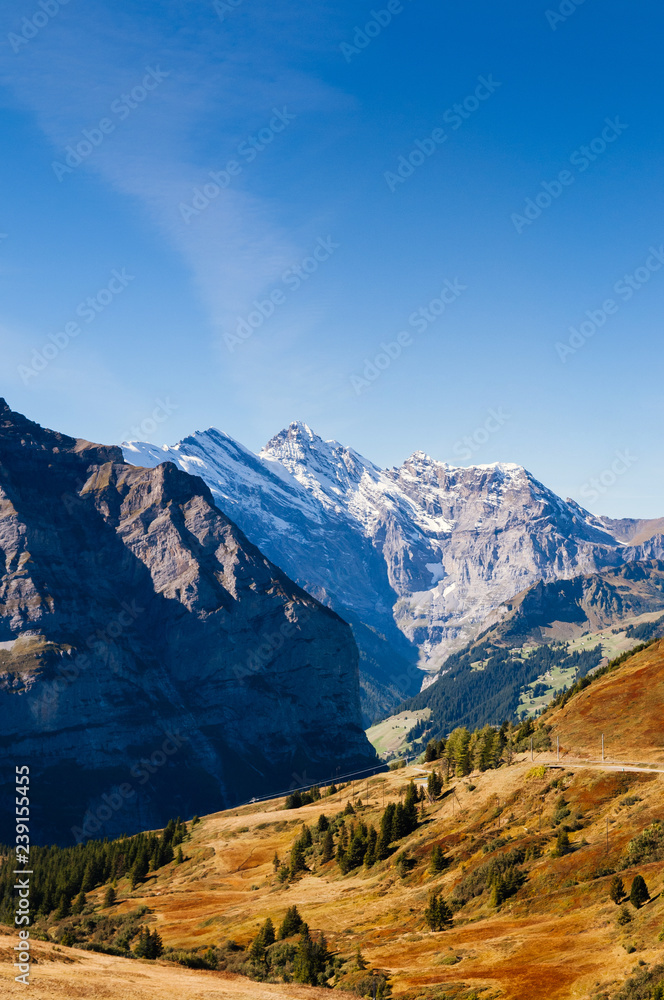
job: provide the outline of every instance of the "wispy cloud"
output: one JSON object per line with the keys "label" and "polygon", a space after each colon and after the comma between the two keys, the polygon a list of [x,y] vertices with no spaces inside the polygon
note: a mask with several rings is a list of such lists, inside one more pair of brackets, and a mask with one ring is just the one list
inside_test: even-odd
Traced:
{"label": "wispy cloud", "polygon": [[[66,148],[87,141],[83,130],[98,129],[101,119],[111,120],[113,127],[72,172],[52,176],[53,184],[76,184],[78,171],[92,171],[119,193],[135,198],[139,210],[183,256],[215,327],[224,328],[301,253],[311,235],[307,219],[286,219],[291,207],[273,194],[263,194],[249,164],[189,225],[182,219],[181,203],[190,203],[195,187],[211,183],[209,172],[223,170],[244,139],[267,126],[275,108],[286,108],[304,122],[312,116],[326,116],[330,123],[348,104],[348,98],[306,70],[307,53],[332,46],[329,21],[337,16],[332,9],[319,16],[309,9],[304,27],[296,5],[280,5],[278,12],[265,0],[248,0],[222,23],[211,3],[166,3],[157,7],[71,2],[18,54],[5,45],[0,62],[3,81],[19,106],[30,111],[53,147],[53,161],[64,162]],[[296,121],[260,155],[278,157],[283,172],[291,156],[294,171],[303,152]],[[4,17],[4,34],[16,29],[31,9],[25,2]],[[163,74],[163,82],[137,101],[147,68]],[[301,244],[292,234],[302,232]]]}

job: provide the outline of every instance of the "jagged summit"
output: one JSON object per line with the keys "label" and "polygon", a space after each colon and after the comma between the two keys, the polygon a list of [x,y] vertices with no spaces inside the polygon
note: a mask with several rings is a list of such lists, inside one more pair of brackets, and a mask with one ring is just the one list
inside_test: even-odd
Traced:
{"label": "jagged summit", "polygon": [[[438,461],[419,449],[399,466],[383,470],[350,447],[320,437],[304,421],[294,421],[272,438],[257,456],[225,436],[222,441],[198,433],[165,453],[144,445],[141,454],[125,452],[128,461],[150,464],[168,459],[205,478],[222,508],[290,576],[352,624],[362,653],[361,672],[365,709],[369,715],[398,701],[415,683],[414,663],[434,672],[448,654],[476,636],[489,612],[538,580],[549,581],[593,572],[637,558],[659,558],[664,549],[661,536],[650,537],[646,546],[627,546],[626,538],[637,535],[637,527],[597,518],[574,502],[564,501],[519,464],[499,463],[462,467]],[[646,536],[647,525],[638,524],[638,538]]]}

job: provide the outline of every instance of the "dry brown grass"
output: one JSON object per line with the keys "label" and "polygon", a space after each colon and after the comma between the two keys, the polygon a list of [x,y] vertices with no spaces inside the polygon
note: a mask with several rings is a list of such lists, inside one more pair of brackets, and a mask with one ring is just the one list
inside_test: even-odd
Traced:
{"label": "dry brown grass", "polygon": [[59,948],[37,941],[34,948],[35,958],[28,987],[14,981],[11,952],[15,940],[0,933],[0,997],[29,997],[33,1000],[128,1000],[214,1000],[320,1000],[331,997],[329,991],[289,985],[255,983],[243,977],[223,973],[188,970],[168,963],[123,959],[70,948]]}
{"label": "dry brown grass", "polygon": [[559,735],[562,755],[601,759],[601,736],[604,732],[606,760],[618,762],[646,762],[664,764],[664,641],[659,641],[631,658],[615,672],[599,679],[569,702],[564,708],[553,713],[546,721],[554,725],[553,735]]}
{"label": "dry brown grass", "polygon": [[[664,774],[614,771],[566,762],[564,793],[571,809],[583,813],[583,830],[569,834],[575,851],[562,859],[550,856],[554,833],[549,822],[561,790],[550,785],[563,771],[548,771],[544,778],[526,777],[532,766],[529,756],[515,765],[473,777],[474,791],[467,781],[456,781],[456,794],[428,808],[424,824],[402,844],[418,861],[412,873],[401,880],[392,859],[342,878],[334,862],[289,884],[279,886],[273,874],[272,856],[286,857],[304,821],[313,827],[320,813],[335,814],[360,792],[363,821],[377,823],[384,802],[398,798],[411,778],[424,782],[432,765],[405,769],[376,777],[300,810],[284,811],[282,799],[206,816],[185,844],[186,863],[162,869],[132,894],[123,879],[115,912],[125,912],[144,902],[167,947],[188,948],[224,943],[229,937],[246,945],[268,915],[277,923],[289,905],[296,904],[312,930],[324,930],[332,947],[350,957],[358,945],[371,965],[390,972],[395,996],[436,999],[475,991],[486,1000],[493,995],[509,1000],[562,1000],[592,997],[599,987],[611,989],[624,980],[638,960],[650,963],[661,957],[660,931],[664,930],[664,861],[639,866],[653,898],[623,930],[616,925],[617,907],[608,900],[608,868],[618,868],[629,840],[663,812]],[[260,984],[236,977],[184,970],[167,964],[139,962],[38,944],[31,997],[119,997],[128,1000],[177,997],[312,998],[322,992],[303,987]],[[596,758],[597,733],[612,731],[635,760],[660,760],[663,720],[664,658],[661,644],[638,656],[619,672],[600,681],[551,718],[566,747]],[[483,893],[458,912],[453,929],[435,935],[426,929],[422,914],[431,888],[440,888],[448,899],[465,874],[494,855],[481,852],[498,837],[510,838],[509,848],[542,842],[543,857],[527,863],[528,880],[518,894],[496,911]],[[435,879],[428,873],[427,860],[433,843],[441,843],[452,859],[451,867]],[[104,889],[88,896],[101,905]],[[628,886],[637,869],[622,873]],[[452,955],[461,958],[456,964],[444,964]],[[6,961],[1,974],[9,981]]]}

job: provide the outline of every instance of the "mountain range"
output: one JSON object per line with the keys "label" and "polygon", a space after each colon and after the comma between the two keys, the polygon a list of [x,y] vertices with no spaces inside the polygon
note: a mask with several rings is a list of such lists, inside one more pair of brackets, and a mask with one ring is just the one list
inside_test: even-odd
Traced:
{"label": "mountain range", "polygon": [[357,650],[349,625],[295,584],[257,549],[217,505],[205,482],[167,463],[151,470],[126,464],[119,448],[101,446],[43,429],[1,402],[0,417],[0,841],[14,840],[14,766],[29,765],[31,786],[31,832],[33,840],[67,842],[155,827],[178,813],[187,816],[350,771],[375,768],[377,759],[361,728]]}
{"label": "mountain range", "polygon": [[195,433],[169,448],[137,442],[123,444],[125,461],[152,468],[167,460],[205,480],[217,502],[263,552],[301,586],[351,624],[360,652],[360,679],[365,722],[389,713],[399,702],[432,681],[447,657],[476,638],[495,609],[534,583],[567,579],[640,560],[664,558],[663,520],[612,519],[595,516],[570,499],[564,501],[520,465],[501,463],[458,468],[417,451],[398,468],[382,469],[350,448],[318,437],[305,423],[295,422],[272,438],[258,455],[215,428]]}

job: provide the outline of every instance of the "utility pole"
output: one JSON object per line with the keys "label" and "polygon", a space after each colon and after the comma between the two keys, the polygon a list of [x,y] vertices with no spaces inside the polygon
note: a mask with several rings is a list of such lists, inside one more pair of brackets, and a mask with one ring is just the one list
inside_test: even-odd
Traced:
{"label": "utility pole", "polygon": [[560,758],[559,740],[559,736],[557,736],[557,759],[559,762]]}
{"label": "utility pole", "polygon": [[602,732],[601,742],[602,740],[602,761],[603,763],[605,759],[604,746],[604,735]]}
{"label": "utility pole", "polygon": [[609,847],[609,819],[607,815],[606,822],[606,852],[608,855]]}

